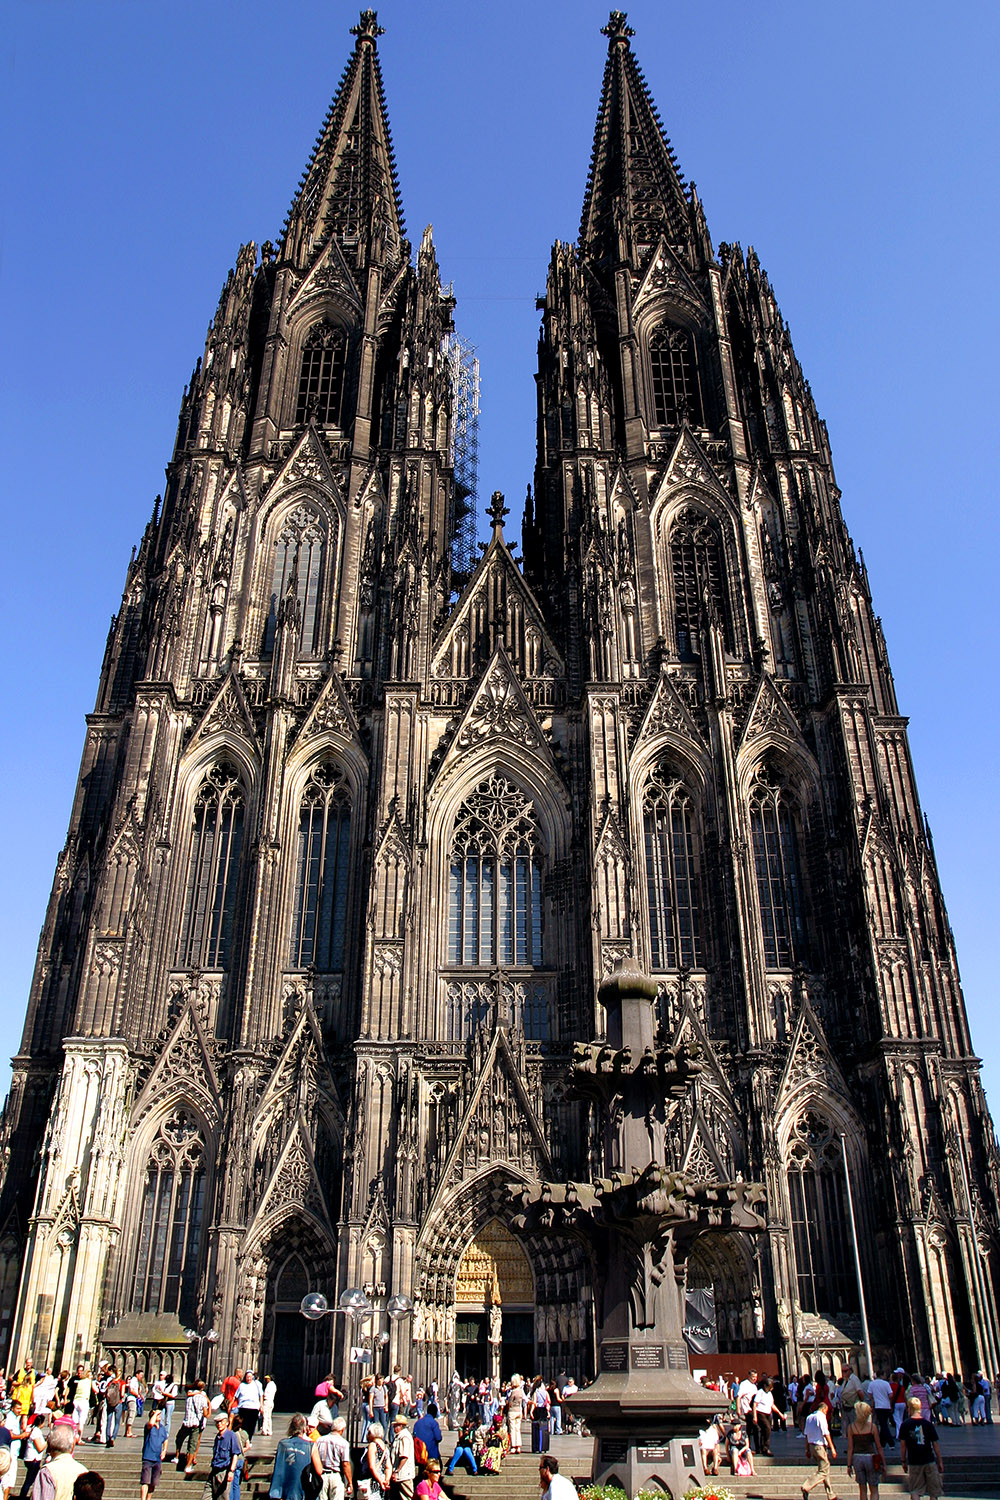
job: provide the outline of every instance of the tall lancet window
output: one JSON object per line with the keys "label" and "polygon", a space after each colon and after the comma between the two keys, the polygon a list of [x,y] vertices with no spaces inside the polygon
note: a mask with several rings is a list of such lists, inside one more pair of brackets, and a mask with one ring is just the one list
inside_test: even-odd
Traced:
{"label": "tall lancet window", "polygon": [[448,964],[469,967],[539,967],[542,962],[542,905],[540,837],[531,801],[516,787],[499,775],[482,782],[462,808],[456,822],[451,854],[449,905]]}
{"label": "tall lancet window", "polygon": [[797,826],[797,804],[772,768],[764,766],[759,770],[750,796],[750,815],[754,863],[765,963],[769,969],[789,968],[805,958],[804,898]]}
{"label": "tall lancet window", "polygon": [[182,1108],[178,1108],[162,1124],[151,1148],[141,1204],[135,1272],[132,1291],[132,1311],[176,1314],[182,1323],[190,1323],[195,1316],[201,1247],[205,1188],[204,1143],[194,1119]]}
{"label": "tall lancet window", "polygon": [[290,960],[293,967],[313,967],[320,973],[339,973],[343,968],[349,879],[350,797],[342,772],[333,762],[323,762],[312,772],[302,798],[299,819]]}
{"label": "tall lancet window", "polygon": [[699,653],[701,627],[707,616],[716,619],[722,627],[724,643],[727,649],[732,649],[733,635],[722,540],[718,525],[701,511],[689,506],[675,518],[670,530],[669,550],[674,602],[677,652],[681,660],[693,660]]}
{"label": "tall lancet window", "polygon": [[800,1308],[806,1312],[830,1314],[857,1311],[857,1283],[850,1257],[850,1230],[848,1224],[841,1143],[830,1124],[810,1111],[795,1126],[788,1149],[787,1176]]}
{"label": "tall lancet window", "polygon": [[346,339],[343,329],[327,323],[316,324],[307,337],[303,351],[296,411],[296,425],[302,425],[311,419],[321,425],[340,425],[346,357]]}
{"label": "tall lancet window", "polygon": [[299,650],[304,657],[314,655],[318,648],[320,591],[323,563],[325,532],[321,519],[309,506],[301,505],[287,517],[275,541],[270,598],[263,645],[265,653],[273,649],[278,609],[290,588],[297,596],[302,616]]}
{"label": "tall lancet window", "polygon": [[209,771],[196,797],[185,901],[176,960],[180,966],[219,969],[227,967],[231,947],[244,816],[244,790],[238,769],[230,763],[222,760]]}
{"label": "tall lancet window", "polygon": [[689,792],[667,763],[660,763],[649,780],[643,800],[644,852],[650,928],[650,962],[653,970],[700,967],[703,962],[701,928],[701,856],[697,815]]}
{"label": "tall lancet window", "polygon": [[685,420],[692,426],[702,426],[704,419],[694,340],[687,329],[661,327],[651,336],[649,349],[652,380],[653,412],[654,425],[660,428],[678,429]]}

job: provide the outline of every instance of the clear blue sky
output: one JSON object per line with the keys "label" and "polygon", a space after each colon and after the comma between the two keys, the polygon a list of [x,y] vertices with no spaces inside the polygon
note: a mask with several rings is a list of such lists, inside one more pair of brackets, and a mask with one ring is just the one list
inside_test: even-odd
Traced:
{"label": "clear blue sky", "polygon": [[[999,7],[994,3],[856,0],[820,5],[788,0],[643,0],[628,7],[637,52],[686,175],[697,181],[713,237],[757,246],[830,433],[847,523],[865,555],[888,643],[959,950],[973,1030],[995,1106],[1000,1104],[1000,1030],[993,981],[998,902],[997,692],[985,672],[997,637],[1000,554],[993,455],[997,398],[997,191]],[[351,45],[357,9],[334,0],[6,0],[2,51],[4,187],[2,206],[5,626],[2,656],[0,1014],[6,1056],[15,1051],[56,855],[65,835],[84,728],[93,700],[108,621],[170,454],[179,400],[240,241],[275,238]],[[508,0],[504,5],[392,0],[379,6],[382,62],[410,239],[431,221],[445,278],[454,281],[459,329],[478,345],[482,366],[481,493],[501,487],[517,510],[533,468],[536,310],[552,240],[576,237],[606,45],[599,32],[610,8],[593,0]]]}

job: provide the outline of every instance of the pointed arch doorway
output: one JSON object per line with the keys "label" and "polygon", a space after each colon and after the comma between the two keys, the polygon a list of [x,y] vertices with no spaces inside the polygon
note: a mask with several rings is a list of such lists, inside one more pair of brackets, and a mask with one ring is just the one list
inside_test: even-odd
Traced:
{"label": "pointed arch doorway", "polygon": [[535,1284],[530,1262],[522,1245],[498,1219],[493,1218],[473,1237],[462,1254],[455,1282],[455,1366],[463,1376],[488,1374],[504,1380],[516,1372],[527,1374],[534,1370],[536,1355],[534,1337]]}

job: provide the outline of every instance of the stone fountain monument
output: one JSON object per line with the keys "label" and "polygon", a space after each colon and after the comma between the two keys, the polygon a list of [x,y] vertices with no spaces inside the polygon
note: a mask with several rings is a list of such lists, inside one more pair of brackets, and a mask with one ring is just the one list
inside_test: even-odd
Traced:
{"label": "stone fountain monument", "polygon": [[580,1235],[594,1254],[599,1377],[572,1400],[572,1410],[584,1417],[597,1440],[595,1482],[619,1482],[630,1497],[653,1480],[679,1500],[685,1489],[705,1479],[696,1433],[718,1408],[719,1398],[690,1377],[682,1320],[684,1265],[691,1245],[704,1231],[762,1230],[763,1188],[755,1184],[714,1182],[668,1167],[671,1116],[701,1067],[692,1049],[669,1047],[656,1042],[654,1019],[655,983],[626,959],[602,985],[599,994],[607,1014],[607,1042],[576,1044],[572,1067],[574,1092],[595,1102],[600,1123],[603,1175],[590,1182],[544,1182],[510,1187],[519,1211],[513,1222],[515,1229]]}

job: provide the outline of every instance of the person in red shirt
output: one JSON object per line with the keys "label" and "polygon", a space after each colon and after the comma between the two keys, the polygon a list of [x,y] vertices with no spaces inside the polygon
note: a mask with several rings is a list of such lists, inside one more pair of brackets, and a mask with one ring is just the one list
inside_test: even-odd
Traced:
{"label": "person in red shirt", "polygon": [[222,1388],[223,1404],[226,1411],[230,1412],[235,1405],[236,1393],[238,1388],[242,1382],[243,1374],[242,1369],[237,1369],[222,1382]]}

